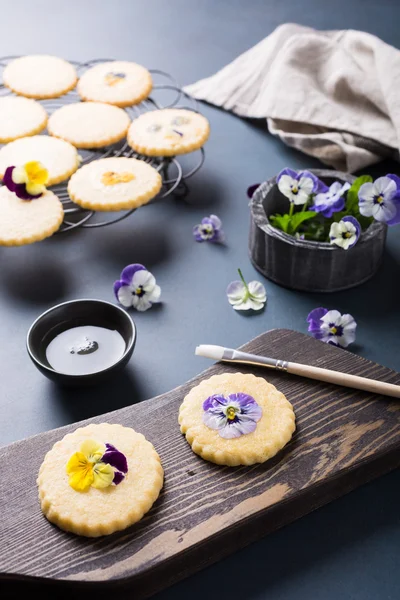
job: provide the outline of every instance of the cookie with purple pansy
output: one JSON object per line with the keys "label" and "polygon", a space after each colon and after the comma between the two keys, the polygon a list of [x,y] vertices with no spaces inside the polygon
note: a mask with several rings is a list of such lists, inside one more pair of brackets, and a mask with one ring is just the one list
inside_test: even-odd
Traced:
{"label": "cookie with purple pansy", "polygon": [[293,407],[284,395],[271,384],[263,378],[237,372],[212,376],[191,389],[180,406],[178,420],[181,430],[194,453],[206,460],[217,464],[231,466],[256,464],[265,462],[277,454],[291,439],[296,427]]}
{"label": "cookie with purple pansy", "polygon": [[144,436],[133,429],[117,424],[102,423],[87,425],[67,434],[53,445],[45,456],[40,468],[37,479],[38,490],[41,509],[47,519],[61,529],[79,535],[89,537],[98,537],[122,530],[139,521],[150,509],[158,497],[163,486],[164,474],[159,456],[154,447]]}

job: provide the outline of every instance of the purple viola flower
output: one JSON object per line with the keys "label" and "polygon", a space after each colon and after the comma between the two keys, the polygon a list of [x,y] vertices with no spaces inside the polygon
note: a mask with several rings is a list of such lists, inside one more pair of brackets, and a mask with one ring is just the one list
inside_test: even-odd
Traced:
{"label": "purple viola flower", "polygon": [[252,198],[253,195],[258,188],[261,184],[259,183],[255,184],[254,184],[248,187],[247,192],[247,196],[250,198]]}
{"label": "purple viola flower", "polygon": [[306,170],[297,172],[291,169],[286,168],[279,173],[276,179],[278,187],[282,194],[288,198],[290,202],[296,205],[303,205],[307,203],[311,194],[314,194],[327,191],[328,189],[326,185],[313,174]]}
{"label": "purple viola flower", "polygon": [[338,181],[335,181],[326,192],[317,193],[313,200],[314,204],[309,209],[320,213],[327,218],[331,218],[333,213],[343,210],[345,203],[343,195],[351,186],[348,182],[342,184]]}
{"label": "purple viola flower", "polygon": [[373,182],[369,182],[362,184],[358,192],[359,204],[359,209],[361,214],[368,217],[372,216],[375,220],[389,224],[397,224],[400,220],[400,190],[398,184],[399,178],[394,175],[380,177]]}
{"label": "purple viola flower", "polygon": [[307,319],[309,326],[308,331],[317,339],[335,346],[346,348],[347,346],[355,341],[357,324],[353,317],[349,314],[342,314],[336,310],[330,310],[320,307],[313,310],[308,314]]}
{"label": "purple viola flower", "polygon": [[3,183],[11,192],[15,193],[18,198],[25,200],[30,200],[41,197],[42,193],[35,195],[28,193],[25,183],[15,183],[13,180],[13,173],[16,167],[14,166],[10,166],[6,168],[3,178]]}
{"label": "purple viola flower", "polygon": [[201,242],[207,241],[214,242],[223,242],[225,238],[224,233],[222,229],[222,224],[220,219],[215,215],[211,215],[202,219],[201,223],[194,226],[193,230],[193,234],[196,241]]}
{"label": "purple viola flower", "polygon": [[123,480],[128,470],[127,460],[124,454],[116,449],[112,444],[106,443],[106,451],[101,458],[101,462],[109,464],[115,469],[113,482],[116,486]]}
{"label": "purple viola flower", "polygon": [[345,216],[338,222],[333,222],[331,225],[329,234],[330,244],[334,244],[346,250],[353,247],[357,242],[361,234],[361,225],[355,217],[349,216]]}
{"label": "purple viola flower", "polygon": [[120,279],[114,283],[114,293],[118,301],[127,308],[131,307],[135,308],[139,311],[146,311],[155,303],[159,302],[161,291],[160,286],[156,285],[156,281],[153,275],[141,264],[131,264],[123,269]]}
{"label": "purple viola flower", "polygon": [[257,423],[262,418],[262,410],[253,397],[244,393],[240,392],[229,394],[226,398],[221,394],[216,394],[209,397],[203,402],[203,421],[207,427],[218,431],[219,435],[226,439],[236,438],[252,432],[256,429]]}

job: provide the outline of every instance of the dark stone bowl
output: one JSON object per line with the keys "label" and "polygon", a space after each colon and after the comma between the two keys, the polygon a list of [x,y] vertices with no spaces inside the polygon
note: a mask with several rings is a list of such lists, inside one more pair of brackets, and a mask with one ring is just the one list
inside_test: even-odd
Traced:
{"label": "dark stone bowl", "polygon": [[[251,213],[249,239],[249,250],[250,258],[255,268],[267,278],[284,287],[297,290],[315,292],[334,292],[355,287],[370,279],[378,270],[382,261],[387,232],[387,225],[379,222],[372,223],[368,229],[362,233],[356,245],[348,251],[331,244],[306,240],[299,240],[288,234],[273,227],[269,221],[269,216],[276,213],[285,213],[288,208],[288,201],[279,191],[275,177],[260,185],[254,193],[250,202]],[[355,177],[347,173],[330,170],[309,170],[328,185],[336,181],[353,183]]]}
{"label": "dark stone bowl", "polygon": [[[79,299],[62,303],[51,308],[38,317],[31,326],[28,332],[26,342],[28,354],[35,365],[41,373],[50,379],[64,386],[78,386],[98,384],[108,379],[126,366],[132,355],[136,341],[136,328],[134,322],[125,310],[116,305],[105,301],[93,299]],[[46,357],[46,348],[53,339],[62,332],[72,327],[82,326],[87,325],[104,327],[118,331],[125,341],[125,351],[121,358],[108,368],[92,373],[77,375],[71,375],[56,371],[50,365]]]}

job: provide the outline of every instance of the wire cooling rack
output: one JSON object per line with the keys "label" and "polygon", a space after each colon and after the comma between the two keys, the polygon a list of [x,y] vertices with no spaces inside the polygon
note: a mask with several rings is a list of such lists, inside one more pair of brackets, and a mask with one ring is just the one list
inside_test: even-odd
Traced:
{"label": "wire cooling rack", "polygon": [[[184,198],[189,191],[187,180],[195,174],[203,165],[205,158],[205,153],[203,148],[195,152],[190,153],[191,165],[182,164],[182,157],[149,157],[137,153],[124,141],[103,148],[90,150],[78,149],[81,160],[81,166],[97,159],[111,157],[132,157],[145,161],[156,169],[162,177],[162,187],[160,193],[150,202],[156,202],[171,195],[175,195]],[[155,69],[149,69],[154,83],[151,95],[141,103],[124,109],[132,120],[147,111],[165,108],[185,108],[199,112],[196,100],[185,93],[172,76],[163,71]],[[115,223],[128,217],[138,209],[108,213],[85,210],[75,204],[70,200],[67,189],[67,181],[49,188],[60,198],[63,204],[65,217],[61,226],[57,233],[65,232],[79,227],[86,228],[94,228],[101,227]],[[62,106],[81,100],[75,89],[59,98],[40,100],[49,115]],[[89,68],[99,63],[114,61],[115,59],[98,59],[83,62],[69,61],[77,68],[78,78]],[[0,58],[0,81],[2,81],[2,71],[7,64],[19,56],[9,56]],[[14,93],[0,83],[0,97]],[[185,155],[185,164],[189,156]]]}

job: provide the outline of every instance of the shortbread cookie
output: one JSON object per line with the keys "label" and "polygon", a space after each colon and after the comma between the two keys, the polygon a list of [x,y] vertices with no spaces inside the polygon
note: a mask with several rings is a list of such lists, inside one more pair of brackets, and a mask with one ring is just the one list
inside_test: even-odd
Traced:
{"label": "shortbread cookie", "polygon": [[101,63],[89,68],[80,78],[77,86],[77,90],[82,100],[103,102],[115,105],[121,107],[125,107],[137,104],[149,96],[153,85],[151,74],[148,70],[140,65],[133,62],[123,61],[108,61],[110,62]]}
{"label": "shortbread cookie", "polygon": [[7,143],[21,137],[34,135],[40,132],[46,127],[48,115],[42,105],[34,100],[22,97],[11,96],[5,96],[0,98],[0,143]]}
{"label": "shortbread cookie", "polygon": [[71,144],[65,141],[51,136],[43,135],[36,135],[34,136],[21,138],[7,144],[0,149],[0,179],[2,179],[6,169],[10,166],[18,166],[31,161],[39,161],[45,166],[49,173],[49,177],[48,186],[56,184],[69,178],[71,174],[75,172],[81,162],[76,148]]}
{"label": "shortbread cookie", "polygon": [[162,178],[155,168],[143,161],[134,158],[116,157],[111,157],[93,161],[82,167],[72,176],[68,184],[68,192],[72,201],[84,208],[97,211],[116,211],[132,209],[147,203],[158,194],[162,185]]}
{"label": "shortbread cookie", "polygon": [[0,246],[19,246],[32,243],[37,242],[49,237],[59,229],[63,221],[64,216],[63,205],[57,196],[52,192],[47,190],[38,198],[30,200],[22,200],[14,193],[10,191],[3,185],[0,189]]}
{"label": "shortbread cookie", "polygon": [[180,407],[178,419],[181,431],[185,436],[193,451],[207,461],[227,466],[248,465],[265,462],[277,454],[290,440],[295,430],[295,414],[292,406],[285,396],[263,378],[237,372],[233,374],[227,373],[210,377],[193,388],[185,397]]}
{"label": "shortbread cookie", "polygon": [[153,446],[144,436],[133,429],[118,424],[102,423],[87,425],[67,434],[48,451],[41,465],[37,479],[39,497],[42,510],[47,519],[63,530],[87,537],[97,537],[110,534],[128,527],[139,521],[150,509],[157,499],[162,488],[164,475],[159,456]]}
{"label": "shortbread cookie", "polygon": [[128,132],[128,143],[138,153],[150,156],[173,156],[192,152],[202,147],[209,137],[210,129],[208,120],[200,114],[191,110],[174,108],[167,108],[146,112],[131,122]]}
{"label": "shortbread cookie", "polygon": [[79,148],[98,148],[113,144],[125,137],[131,120],[125,110],[109,104],[98,102],[80,102],[66,105],[56,110],[50,117],[48,121],[48,130],[51,135],[65,140]]}
{"label": "shortbread cookie", "polygon": [[31,98],[42,99],[58,97],[66,93],[75,87],[77,80],[77,73],[75,67],[70,63],[63,59],[49,55],[28,55],[12,60],[5,68],[3,74],[3,81],[5,85],[16,93]]}

